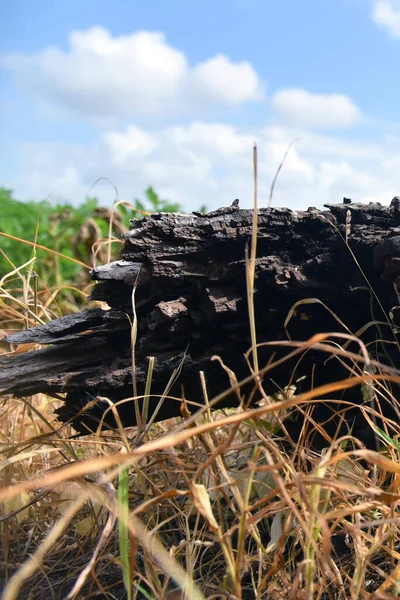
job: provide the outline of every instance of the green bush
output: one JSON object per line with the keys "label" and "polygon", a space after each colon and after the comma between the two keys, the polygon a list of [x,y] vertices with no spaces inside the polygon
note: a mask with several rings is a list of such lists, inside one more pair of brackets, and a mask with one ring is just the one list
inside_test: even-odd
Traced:
{"label": "green bush", "polygon": [[[34,269],[44,284],[50,287],[64,283],[74,281],[81,267],[75,262],[59,257],[55,254],[14,239],[18,238],[44,247],[90,265],[92,240],[95,232],[96,240],[108,237],[109,223],[107,219],[108,209],[99,207],[97,197],[88,197],[79,207],[66,203],[51,204],[47,201],[32,201],[22,202],[15,199],[11,190],[0,187],[0,232],[7,235],[0,235],[0,278],[13,269],[13,265],[17,268],[36,255]],[[160,198],[150,186],[145,192],[145,201],[135,200],[131,206],[121,205],[116,208],[117,212],[113,234],[119,239],[121,224],[126,230],[129,225],[129,219],[153,212],[176,212],[181,210],[181,205]],[[120,248],[118,244],[113,244],[114,254],[118,253]]]}

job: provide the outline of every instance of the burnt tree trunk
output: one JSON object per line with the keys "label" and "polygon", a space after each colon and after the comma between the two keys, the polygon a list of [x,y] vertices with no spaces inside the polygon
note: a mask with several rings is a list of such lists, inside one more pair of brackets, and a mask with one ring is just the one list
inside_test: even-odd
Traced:
{"label": "burnt tree trunk", "polygon": [[[92,308],[7,337],[6,341],[12,344],[35,342],[48,347],[26,353],[2,357],[0,371],[0,392],[22,396],[39,392],[66,393],[65,404],[59,411],[60,418],[66,420],[99,395],[109,397],[113,402],[133,395],[131,335],[133,286],[136,282],[135,301],[138,328],[135,355],[137,394],[144,394],[149,358],[156,357],[151,389],[150,414],[176,368],[180,373],[169,393],[196,403],[202,403],[199,371],[205,371],[209,398],[229,387],[229,376],[212,357],[217,354],[240,380],[250,374],[244,355],[251,345],[246,294],[245,253],[251,239],[253,211],[232,207],[203,216],[160,213],[131,222],[130,230],[122,236],[125,240],[120,260],[94,269],[91,276],[97,282],[90,299],[106,302],[111,309]],[[255,305],[258,343],[287,339],[284,322],[293,304],[302,299],[313,298],[320,300],[354,333],[372,320],[385,321],[383,310],[368,289],[366,278],[387,312],[398,303],[393,282],[399,274],[400,245],[395,233],[400,233],[400,203],[396,197],[388,208],[380,205],[327,205],[328,210],[293,211],[282,208],[261,209],[258,214],[258,234]],[[346,331],[322,304],[316,302],[299,306],[290,319],[287,329],[292,340],[305,340],[318,332]],[[325,365],[326,357],[309,351],[296,370],[296,378],[306,374],[301,389],[339,377],[338,361],[331,360]],[[269,394],[289,383],[294,364],[286,363],[262,382]],[[79,418],[93,428],[101,415],[105,404],[99,402]],[[167,398],[156,419],[179,415],[180,402]],[[135,424],[133,404],[128,402],[120,410],[125,425]],[[264,365],[279,348],[260,348],[260,364]],[[384,338],[393,340],[393,329],[382,324]],[[236,394],[224,399],[224,405],[237,406]],[[368,336],[381,337],[382,331],[370,326]],[[311,372],[316,367],[312,382]]]}

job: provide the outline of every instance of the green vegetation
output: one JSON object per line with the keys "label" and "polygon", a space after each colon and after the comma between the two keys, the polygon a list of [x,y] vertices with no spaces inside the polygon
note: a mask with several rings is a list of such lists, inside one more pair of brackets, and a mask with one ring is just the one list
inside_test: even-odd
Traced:
{"label": "green vegetation", "polygon": [[[139,218],[149,213],[158,212],[175,212],[182,211],[180,204],[161,199],[151,186],[146,190],[144,202],[137,199],[132,203],[118,203],[113,211],[99,206],[98,198],[88,197],[80,206],[74,206],[67,202],[54,204],[49,201],[34,201],[22,202],[14,198],[11,190],[0,187],[0,232],[5,235],[0,236],[0,278],[14,269],[24,264],[35,255],[36,259],[34,269],[44,286],[52,287],[61,283],[74,282],[82,265],[76,262],[62,258],[52,252],[35,247],[40,246],[85,264],[91,265],[92,250],[99,250],[98,261],[104,258],[104,244],[114,244],[111,248],[111,257],[117,255],[121,246],[118,242],[121,231],[128,229],[130,218]],[[112,223],[110,240],[110,219]]]}

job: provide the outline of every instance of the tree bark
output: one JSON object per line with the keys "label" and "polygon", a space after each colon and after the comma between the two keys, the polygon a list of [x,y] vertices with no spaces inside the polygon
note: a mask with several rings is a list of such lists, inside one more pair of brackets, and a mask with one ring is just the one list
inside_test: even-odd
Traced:
{"label": "tree bark", "polygon": [[[212,357],[218,355],[240,380],[251,373],[244,356],[251,345],[247,303],[245,255],[250,246],[253,212],[232,206],[228,211],[217,211],[204,216],[161,213],[133,221],[124,238],[121,260],[93,269],[91,276],[96,282],[90,299],[107,303],[111,310],[92,308],[7,337],[9,344],[33,342],[47,347],[1,358],[0,392],[22,396],[40,392],[68,394],[58,414],[65,421],[99,395],[114,401],[144,393],[150,356],[156,358],[151,386],[150,413],[154,410],[175,371],[175,379],[168,393],[198,405],[204,401],[199,372],[204,371],[209,399],[230,386],[228,374]],[[399,303],[392,283],[399,276],[400,202],[396,197],[389,206],[352,204],[327,205],[327,210],[292,211],[284,208],[260,209],[258,213],[255,308],[258,343],[289,339],[304,340],[319,332],[347,331],[355,333],[372,320],[385,322],[386,312]],[[300,386],[311,386],[338,376],[338,361],[325,361],[326,357],[310,350],[295,371],[295,378],[306,376]],[[263,384],[269,394],[290,383],[297,360],[283,364],[264,379]],[[106,403],[99,401],[76,421],[93,426],[101,416]],[[179,415],[181,402],[166,398],[156,419]],[[124,425],[136,424],[135,413],[130,401],[120,408]],[[260,347],[260,366],[265,365],[280,348]],[[133,288],[138,334],[132,358]],[[366,336],[367,341],[383,336],[379,328],[369,326]],[[237,396],[231,393],[220,405],[237,406]],[[309,298],[319,301],[300,304],[291,315],[291,309],[295,303]],[[383,323],[385,337],[393,342],[392,330]],[[285,320],[290,313],[291,317],[285,328]]]}

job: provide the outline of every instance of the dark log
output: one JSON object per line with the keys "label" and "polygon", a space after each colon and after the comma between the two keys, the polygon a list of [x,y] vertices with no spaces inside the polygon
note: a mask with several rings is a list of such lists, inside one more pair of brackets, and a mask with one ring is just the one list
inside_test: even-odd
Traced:
{"label": "dark log", "polygon": [[[132,293],[135,285],[135,306],[137,317],[137,339],[135,349],[137,394],[144,394],[149,356],[155,357],[150,414],[176,368],[180,373],[169,393],[186,399],[198,405],[202,400],[199,372],[204,370],[210,399],[230,386],[228,375],[212,357],[218,354],[239,380],[250,374],[244,355],[251,345],[246,294],[245,253],[251,239],[253,214],[251,210],[240,210],[235,202],[231,207],[205,215],[158,214],[132,221],[129,231],[122,235],[125,241],[120,260],[94,269],[91,275],[96,282],[90,299],[108,303],[110,311],[94,308],[6,337],[10,345],[34,342],[48,347],[0,359],[0,392],[23,396],[38,392],[67,393],[64,406],[59,410],[60,419],[66,420],[99,395],[116,401],[133,396],[131,332],[133,318]],[[255,305],[258,343],[286,339],[305,340],[319,332],[346,331],[320,303],[301,305],[291,318],[286,332],[284,322],[294,303],[307,298],[316,298],[326,305],[354,333],[372,320],[385,321],[385,313],[399,303],[392,283],[400,274],[400,208],[399,198],[395,198],[390,206],[353,204],[327,205],[328,210],[293,211],[283,208],[259,209]],[[317,352],[309,352],[296,370],[296,378],[306,374],[301,389],[344,375],[334,359],[325,364],[326,357]],[[282,365],[262,381],[269,394],[290,382],[293,362]],[[100,401],[80,417],[80,428],[89,423],[93,429],[106,405]],[[163,404],[157,419],[179,415],[180,402],[168,399]],[[136,424],[132,402],[121,406],[121,416],[125,425]],[[260,349],[260,366],[264,365],[279,348],[268,347]],[[369,340],[383,336],[381,329],[369,327]],[[237,395],[231,394],[221,405],[237,406]],[[390,327],[382,325],[386,339],[395,341]],[[366,278],[380,301],[381,306],[369,291]],[[381,350],[378,346],[373,352],[379,360]],[[312,366],[317,367],[312,379]]]}

